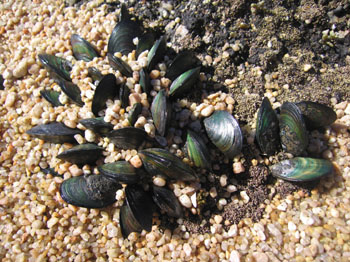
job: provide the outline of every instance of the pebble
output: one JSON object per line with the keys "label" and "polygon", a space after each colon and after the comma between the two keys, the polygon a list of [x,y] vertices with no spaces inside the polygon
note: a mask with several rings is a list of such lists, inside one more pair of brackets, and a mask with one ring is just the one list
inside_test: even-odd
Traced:
{"label": "pebble", "polygon": [[184,194],[180,196],[179,199],[180,203],[185,207],[187,208],[191,208],[192,207],[192,203],[191,200],[188,195]]}
{"label": "pebble", "polygon": [[24,59],[18,63],[13,71],[13,76],[16,78],[20,78],[26,75],[27,71],[28,63],[27,65],[27,61],[28,60]]}
{"label": "pebble", "polygon": [[154,178],[153,179],[153,184],[157,186],[162,187],[166,185],[166,180],[164,178],[160,177],[156,177]]}
{"label": "pebble", "polygon": [[300,215],[300,219],[302,223],[309,226],[313,225],[315,221],[307,211],[301,211]]}
{"label": "pebble", "polygon": [[186,256],[190,256],[192,251],[192,250],[191,246],[187,243],[186,242],[183,246],[183,249],[186,255]]}
{"label": "pebble", "polygon": [[269,261],[269,257],[265,254],[261,252],[255,252],[254,251],[253,256],[256,262],[267,262]]}
{"label": "pebble", "polygon": [[238,262],[242,261],[240,259],[240,255],[238,251],[234,250],[232,252],[231,250],[229,261],[232,262]]}
{"label": "pebble", "polygon": [[312,67],[313,66],[309,64],[305,64],[303,67],[304,72],[308,72]]}
{"label": "pebble", "polygon": [[214,112],[215,108],[213,105],[209,105],[207,106],[201,110],[201,114],[203,117],[207,117],[209,116]]}
{"label": "pebble", "polygon": [[14,105],[16,98],[16,94],[15,92],[11,92],[7,94],[5,102],[4,107],[9,108],[10,108]]}
{"label": "pebble", "polygon": [[35,36],[37,34],[42,30],[44,26],[42,22],[37,22],[34,26],[32,30],[32,32]]}
{"label": "pebble", "polygon": [[245,171],[245,169],[242,163],[240,162],[235,162],[237,163],[233,163],[233,171],[236,175],[237,174],[241,173]]}
{"label": "pebble", "polygon": [[47,227],[50,228],[51,228],[58,223],[59,219],[57,217],[54,217],[50,218],[47,222]]}
{"label": "pebble", "polygon": [[140,168],[142,166],[142,162],[140,157],[138,156],[140,155],[136,155],[132,157],[131,157],[130,161],[129,159],[130,164],[136,168]]}

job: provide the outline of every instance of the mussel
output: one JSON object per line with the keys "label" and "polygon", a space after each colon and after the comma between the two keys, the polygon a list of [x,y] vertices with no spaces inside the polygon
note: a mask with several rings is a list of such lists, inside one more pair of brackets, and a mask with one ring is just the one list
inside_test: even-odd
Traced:
{"label": "mussel", "polygon": [[142,35],[139,39],[136,49],[136,59],[143,51],[148,50],[150,50],[151,49],[153,44],[155,40],[155,36],[153,32],[151,31]]}
{"label": "mussel", "polygon": [[127,77],[132,77],[133,71],[128,64],[128,63],[117,57],[112,54],[108,53],[110,54],[107,54],[109,62],[109,63],[113,69],[117,70],[123,75]]}
{"label": "mussel", "polygon": [[91,143],[85,143],[87,144],[83,144],[75,146],[57,155],[57,158],[79,165],[89,164],[93,164],[100,158],[102,154],[103,148]]}
{"label": "mussel", "polygon": [[181,218],[183,214],[182,213],[182,208],[178,200],[173,192],[169,189],[165,187],[163,187],[153,186],[153,193],[152,197],[157,206],[164,212],[168,215],[172,217]]}
{"label": "mussel", "polygon": [[306,128],[303,117],[299,108],[293,103],[287,102],[282,104],[279,122],[280,132],[280,136],[282,147],[285,151],[294,155],[294,156],[298,156],[303,153],[308,145],[308,136]]}
{"label": "mussel", "polygon": [[93,98],[92,103],[92,111],[96,117],[97,115],[98,117],[98,113],[102,110],[106,108],[106,101],[109,99],[114,99],[114,98],[117,94],[118,90],[118,86],[116,83],[116,77],[112,74],[108,74],[104,76],[103,76],[96,88]]}
{"label": "mussel", "polygon": [[83,119],[78,122],[82,124],[82,125],[100,135],[105,136],[112,130],[113,130],[113,125],[109,123],[104,121],[103,117],[99,117],[97,118],[93,118]]}
{"label": "mussel", "polygon": [[316,180],[322,177],[334,172],[333,164],[329,160],[312,158],[300,157],[296,157],[296,158],[285,160],[278,163],[270,167],[271,172],[274,177],[280,178],[284,180],[298,182],[302,182]]}
{"label": "mussel", "polygon": [[60,103],[59,99],[60,93],[56,91],[52,90],[41,90],[40,93],[42,97],[43,97],[51,104],[55,107],[60,106],[64,105]]}
{"label": "mussel", "polygon": [[302,114],[305,121],[305,123],[308,129],[315,129],[320,127],[324,127],[330,125],[336,120],[337,116],[335,112],[329,107],[325,105],[319,103],[308,101],[301,101],[303,102],[296,103]]}
{"label": "mussel", "polygon": [[80,36],[76,34],[73,34],[70,39],[70,42],[72,46],[73,53],[76,59],[78,60],[82,60],[87,62],[92,61],[95,57],[99,57],[99,55],[95,47],[86,40]]}
{"label": "mussel", "polygon": [[198,79],[200,70],[200,66],[195,68],[191,69],[183,73],[175,79],[172,83],[170,87],[169,94],[169,96],[177,97],[189,91],[194,85]]}
{"label": "mussel", "polygon": [[91,76],[91,80],[92,79],[94,83],[101,80],[103,76],[101,72],[95,67],[89,67],[88,70],[88,74],[90,78]]}
{"label": "mussel", "polygon": [[30,136],[36,137],[45,141],[59,144],[68,143],[76,143],[74,136],[78,134],[82,134],[82,131],[78,129],[73,129],[68,127],[62,123],[60,122],[51,122],[53,123],[39,125],[34,127],[27,131],[27,134],[32,135]]}
{"label": "mussel", "polygon": [[139,115],[141,114],[142,110],[142,104],[140,103],[135,103],[132,107],[129,112],[128,116],[127,120],[128,119],[130,125],[133,126],[137,120]]}
{"label": "mussel", "polygon": [[81,98],[81,92],[79,87],[71,82],[60,77],[56,79],[56,80],[60,87],[62,91],[63,92],[76,104],[81,107],[85,104],[84,103]]}
{"label": "mussel", "polygon": [[166,49],[166,36],[163,36],[155,42],[148,54],[148,63],[147,67],[149,71],[153,69],[158,62],[162,59],[165,53]]}
{"label": "mussel", "polygon": [[146,132],[142,129],[131,127],[124,127],[126,128],[121,128],[116,130],[112,130],[107,136],[111,141],[114,144],[119,148],[124,149],[136,149],[145,141],[147,136],[148,136]]}
{"label": "mussel", "polygon": [[129,162],[125,161],[116,161],[118,162],[109,163],[99,166],[98,165],[98,169],[101,174],[106,176],[112,179],[116,182],[121,183],[130,184],[139,182],[140,178],[140,177],[137,171]]}
{"label": "mussel", "polygon": [[211,161],[209,152],[205,143],[201,137],[197,134],[194,132],[188,129],[187,134],[187,139],[186,143],[187,153],[189,157],[196,167],[205,168],[211,169]]}
{"label": "mussel", "polygon": [[175,58],[169,66],[165,76],[170,79],[173,80],[183,73],[195,67],[199,60],[196,57],[193,52],[189,51],[190,50],[187,50],[180,52]]}
{"label": "mussel", "polygon": [[150,232],[152,227],[152,218],[154,209],[154,205],[151,197],[148,192],[144,191],[143,188],[138,185],[128,185],[125,189],[126,201],[126,205],[123,206],[120,211],[120,224],[123,237],[126,238],[132,232],[141,232],[143,229]]}
{"label": "mussel", "polygon": [[158,93],[154,99],[151,106],[151,111],[154,124],[158,132],[161,136],[164,136],[167,124],[168,124],[171,116],[171,107],[164,90],[163,89],[158,92]]}
{"label": "mussel", "polygon": [[269,98],[265,97],[258,112],[256,127],[256,139],[262,153],[267,155],[271,155],[275,153],[279,148],[280,143],[279,138],[279,124],[277,116],[270,103]]}
{"label": "mussel", "polygon": [[232,158],[240,153],[242,148],[243,140],[243,136],[241,130],[237,121],[231,114],[226,111],[215,111],[212,115],[204,120],[205,128],[209,138],[216,147],[229,158]]}
{"label": "mussel", "polygon": [[39,54],[38,57],[41,63],[51,72],[68,81],[71,81],[70,72],[72,70],[72,66],[70,62],[67,60],[63,58],[48,54]]}
{"label": "mussel", "polygon": [[116,200],[115,196],[116,192],[121,186],[110,179],[100,175],[94,175],[73,177],[66,180],[60,185],[60,194],[63,200],[69,204],[80,207],[91,208],[103,208],[113,204]]}
{"label": "mussel", "polygon": [[168,151],[164,149],[158,148],[149,148],[139,152],[139,156],[141,157],[143,164],[146,170],[150,175],[155,176],[159,175],[163,176],[168,179],[172,180],[187,181],[192,181],[197,180],[197,176],[190,166],[185,163],[179,158]]}

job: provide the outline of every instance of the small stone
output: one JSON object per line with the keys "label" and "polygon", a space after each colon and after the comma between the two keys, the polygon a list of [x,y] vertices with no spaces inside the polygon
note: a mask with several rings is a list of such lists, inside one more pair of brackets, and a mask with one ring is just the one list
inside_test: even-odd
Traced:
{"label": "small stone", "polygon": [[50,228],[51,228],[58,223],[59,219],[57,217],[53,217],[49,219],[47,223],[47,227]]}
{"label": "small stone", "polygon": [[240,255],[238,251],[234,250],[232,252],[231,250],[229,261],[232,262],[240,262]]}
{"label": "small stone", "polygon": [[28,63],[27,65],[27,61],[28,60],[24,59],[22,61],[18,63],[18,64],[13,71],[13,76],[16,78],[20,78],[26,75],[27,71]]}
{"label": "small stone", "polygon": [[96,137],[95,133],[89,129],[85,130],[85,139],[89,142],[94,142]]}
{"label": "small stone", "polygon": [[16,98],[16,94],[15,92],[11,92],[7,94],[5,102],[4,107],[9,108],[10,108],[14,105]]}
{"label": "small stone", "polygon": [[308,72],[312,67],[313,66],[309,64],[305,64],[303,67],[304,72]]}
{"label": "small stone", "polygon": [[141,96],[137,93],[133,93],[129,95],[129,102],[130,106],[132,106],[137,103],[140,103],[141,101]]}
{"label": "small stone", "polygon": [[203,117],[207,117],[211,115],[214,111],[215,107],[212,105],[210,105],[206,107],[201,110],[201,114]]}
{"label": "small stone", "polygon": [[269,260],[268,256],[265,254],[261,252],[255,252],[254,251],[253,256],[256,262],[268,262]]}
{"label": "small stone", "polygon": [[32,32],[35,36],[37,34],[42,30],[44,26],[42,22],[37,22],[34,26],[32,30]]}
{"label": "small stone", "polygon": [[192,250],[191,246],[187,243],[186,242],[183,246],[183,249],[186,255],[186,256],[190,256],[192,251]]}
{"label": "small stone", "polygon": [[136,168],[140,168],[142,166],[142,162],[139,156],[137,155],[133,156],[130,160],[130,164]]}
{"label": "small stone", "polygon": [[160,74],[160,71],[158,70],[152,70],[149,75],[151,79],[155,79],[159,78]]}
{"label": "small stone", "polygon": [[197,194],[195,193],[193,194],[192,194],[190,198],[191,198],[191,201],[194,208],[197,208]]}
{"label": "small stone", "polygon": [[288,224],[288,230],[291,231],[295,231],[297,227],[296,226],[292,221],[289,221]]}
{"label": "small stone", "polygon": [[302,223],[309,226],[314,224],[315,221],[307,211],[302,211],[300,214],[300,219]]}
{"label": "small stone", "polygon": [[242,163],[240,162],[235,162],[237,163],[233,163],[233,171],[236,175],[237,174],[241,173],[245,171],[245,169]]}
{"label": "small stone", "polygon": [[161,187],[165,186],[166,182],[166,180],[164,178],[160,177],[155,177],[153,180],[153,184],[157,186]]}
{"label": "small stone", "polygon": [[191,200],[188,195],[184,194],[185,195],[181,195],[179,199],[180,203],[185,207],[187,208],[191,208],[192,207],[192,203]]}

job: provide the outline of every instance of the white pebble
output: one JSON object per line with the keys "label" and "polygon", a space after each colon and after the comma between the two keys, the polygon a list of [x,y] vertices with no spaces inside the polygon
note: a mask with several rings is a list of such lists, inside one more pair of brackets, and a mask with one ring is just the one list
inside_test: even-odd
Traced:
{"label": "white pebble", "polygon": [[203,117],[207,117],[211,115],[214,111],[214,109],[215,109],[213,105],[208,105],[208,106],[202,109],[201,112],[200,112]]}
{"label": "white pebble", "polygon": [[183,246],[183,249],[186,255],[186,256],[190,256],[192,251],[192,250],[191,246],[187,243],[186,242]]}
{"label": "white pebble", "polygon": [[314,224],[315,221],[307,211],[302,211],[300,214],[300,219],[302,223],[309,226]]}
{"label": "white pebble", "polygon": [[192,206],[191,200],[188,195],[184,194],[185,195],[181,195],[179,199],[180,203],[185,207],[187,208],[191,208]]}
{"label": "white pebble", "polygon": [[242,163],[240,162],[235,162],[237,163],[233,163],[233,171],[236,175],[237,174],[241,173],[245,171],[245,169]]}
{"label": "white pebble", "polygon": [[22,61],[18,63],[18,64],[13,71],[13,76],[16,78],[20,78],[26,75],[27,71],[28,64],[26,59],[23,59]]}
{"label": "white pebble", "polygon": [[89,142],[94,142],[96,137],[95,133],[89,129],[85,130],[85,139]]}
{"label": "white pebble", "polygon": [[192,194],[190,198],[191,198],[191,201],[194,208],[197,208],[197,194],[195,193],[193,194]]}
{"label": "white pebble", "polygon": [[227,192],[232,193],[237,191],[237,187],[234,185],[230,185],[228,186],[227,187]]}
{"label": "white pebble", "polygon": [[230,256],[229,261],[232,262],[240,262],[240,255],[238,251],[234,250],[230,253]]}
{"label": "white pebble", "polygon": [[153,180],[153,184],[157,186],[161,187],[165,186],[166,182],[166,180],[164,178],[160,177],[155,177]]}

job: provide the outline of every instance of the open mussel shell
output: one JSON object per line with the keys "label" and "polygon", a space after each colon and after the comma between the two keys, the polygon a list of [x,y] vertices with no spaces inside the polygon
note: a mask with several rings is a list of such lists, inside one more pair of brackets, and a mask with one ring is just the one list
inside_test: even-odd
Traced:
{"label": "open mussel shell", "polygon": [[126,55],[136,48],[133,43],[133,39],[140,36],[142,32],[138,24],[134,21],[130,20],[130,16],[127,9],[125,5],[122,5],[120,20],[114,28],[110,36],[108,43],[108,53],[113,54],[113,56],[116,52],[120,52],[124,55]]}
{"label": "open mussel shell", "polygon": [[337,118],[337,116],[333,109],[325,105],[316,102],[306,101],[301,101],[303,102],[296,103],[302,114],[306,125],[308,129],[316,129],[318,128],[327,126],[332,124]]}
{"label": "open mussel shell", "polygon": [[182,208],[177,198],[173,192],[169,189],[165,187],[163,187],[153,186],[153,193],[152,197],[157,206],[164,212],[168,215],[172,217],[181,218],[183,214],[182,212]]}
{"label": "open mussel shell", "polygon": [[133,126],[137,120],[139,115],[141,114],[142,110],[142,104],[140,103],[135,103],[130,110],[128,116],[128,122],[129,122],[131,126]]}
{"label": "open mussel shell", "polygon": [[164,136],[166,129],[166,127],[170,119],[171,115],[171,107],[164,90],[163,89],[158,92],[158,93],[154,99],[151,106],[151,111],[154,124],[158,132],[161,136]]}
{"label": "open mussel shell", "polygon": [[102,136],[106,136],[112,129],[113,131],[113,125],[109,123],[104,121],[103,117],[99,117],[97,118],[93,118],[83,119],[79,121],[83,126],[89,129]]}
{"label": "open mussel shell", "polygon": [[306,128],[302,114],[299,108],[293,103],[286,102],[281,106],[281,110],[279,122],[280,132],[280,136],[282,147],[285,151],[294,155],[295,156],[301,155],[308,145],[308,136]]}
{"label": "open mussel shell", "polygon": [[153,69],[158,62],[163,58],[166,51],[166,36],[163,36],[155,42],[148,54],[148,63],[147,67],[149,71]]}
{"label": "open mussel shell", "polygon": [[[125,193],[127,205],[130,209],[133,216],[142,229],[146,230],[146,231],[150,232],[152,228],[152,220],[153,216],[154,206],[152,199],[149,193],[143,190],[141,186],[134,184],[132,185],[128,185],[125,189]],[[125,225],[123,223],[121,226],[123,232],[123,228]],[[127,234],[123,235],[125,238],[132,231]]]}
{"label": "open mussel shell", "polygon": [[71,63],[67,60],[53,55],[47,54],[39,54],[38,57],[41,63],[51,72],[63,78],[68,81],[71,81],[70,72],[72,68],[72,67]]}
{"label": "open mussel shell", "polygon": [[96,81],[100,81],[102,79],[103,75],[96,67],[89,67],[88,70],[88,74],[90,78],[91,76],[91,78],[95,84]]}
{"label": "open mussel shell", "polygon": [[98,166],[98,169],[101,174],[106,176],[112,179],[117,182],[121,183],[130,184],[139,182],[140,178],[139,173],[138,175],[137,171],[129,162],[125,161],[116,161],[118,162],[109,163]]}
{"label": "open mussel shell", "polygon": [[117,94],[118,89],[118,85],[116,83],[116,77],[112,74],[106,74],[108,75],[103,76],[96,88],[93,98],[92,103],[92,111],[95,116],[98,116],[98,113],[102,110],[106,108],[106,101],[109,99],[114,99],[114,98]]}
{"label": "open mussel shell", "polygon": [[62,78],[58,78],[57,81],[61,89],[67,96],[69,98],[76,104],[81,107],[85,104],[84,103],[81,98],[81,91],[79,87],[71,82],[66,80]]}
{"label": "open mussel shell", "polygon": [[91,208],[103,208],[113,204],[116,200],[115,196],[116,192],[122,186],[103,176],[94,174],[87,177],[83,176],[73,177],[66,180],[60,185],[60,194],[63,200],[69,204],[80,207]]}
{"label": "open mussel shell", "polygon": [[146,50],[150,50],[151,49],[153,45],[155,40],[155,36],[153,32],[148,32],[144,34],[139,38],[139,40],[136,49],[136,58],[143,52]]}
{"label": "open mussel shell", "polygon": [[92,61],[95,57],[99,57],[99,55],[95,47],[90,43],[86,40],[80,36],[76,34],[73,34],[70,39],[70,43],[71,43],[74,56],[77,60],[82,60],[87,62]]}
{"label": "open mussel shell", "polygon": [[108,53],[107,55],[108,57],[109,63],[113,69],[117,70],[123,75],[127,77],[132,77],[133,72],[128,63],[117,57],[112,54]]}
{"label": "open mussel shell", "polygon": [[124,84],[120,87],[119,94],[119,98],[121,103],[121,107],[125,109],[128,107],[129,103],[129,99],[130,91],[129,87],[125,84]]}
{"label": "open mussel shell", "polygon": [[285,160],[278,163],[270,167],[272,175],[281,179],[289,181],[301,182],[308,181],[316,180],[322,177],[334,172],[334,168],[332,162],[328,160],[322,159],[311,158],[301,157],[296,157],[296,158]]}
{"label": "open mussel shell", "polygon": [[59,144],[68,143],[76,143],[76,140],[74,138],[75,135],[78,134],[82,135],[82,131],[78,129],[73,129],[68,127],[62,123],[60,122],[51,122],[53,123],[39,125],[34,127],[27,131],[27,134],[45,141]]}
{"label": "open mussel shell", "polygon": [[55,107],[62,106],[64,105],[60,103],[59,99],[60,93],[56,91],[52,90],[51,90],[45,89],[47,90],[41,90],[40,93],[42,97],[46,99],[49,103],[53,105]]}
{"label": "open mussel shell", "polygon": [[189,157],[196,167],[205,168],[211,169],[211,161],[209,152],[205,143],[203,139],[198,135],[189,129],[187,132],[187,139],[186,143],[187,153]]}
{"label": "open mussel shell", "polygon": [[177,55],[169,66],[165,76],[173,81],[175,79],[183,73],[195,67],[199,60],[196,57],[193,52],[189,51],[190,50],[186,50],[181,52]]}
{"label": "open mussel shell", "polygon": [[131,127],[124,127],[126,128],[122,128],[115,130],[113,130],[109,133],[107,135],[111,142],[119,148],[124,149],[137,149],[146,139],[148,135],[147,135],[146,131],[142,129]]}
{"label": "open mussel shell", "polygon": [[198,80],[199,75],[200,71],[200,67],[196,67],[196,68],[191,69],[183,73],[175,79],[172,83],[170,87],[169,94],[169,96],[177,97],[181,96],[190,90],[195,84]]}
{"label": "open mussel shell", "polygon": [[271,155],[275,153],[279,148],[280,143],[279,136],[279,124],[278,120],[277,115],[273,109],[269,100],[267,97],[265,97],[258,112],[256,127],[256,140],[263,154],[267,155]]}
{"label": "open mussel shell", "polygon": [[197,180],[197,176],[190,166],[185,163],[179,158],[165,149],[157,148],[149,148],[151,149],[146,149],[139,152],[139,156],[141,157],[143,164],[146,170],[150,175],[155,176],[160,175],[166,177],[167,179],[181,181],[192,181]]}
{"label": "open mussel shell", "polygon": [[231,114],[226,111],[215,111],[209,118],[204,119],[204,123],[207,134],[209,138],[216,147],[229,158],[232,158],[240,153],[242,149],[243,140],[243,136],[241,130],[237,121]]}
{"label": "open mussel shell", "polygon": [[74,164],[81,165],[89,164],[93,164],[100,158],[102,154],[103,148],[91,143],[85,143],[87,144],[83,144],[75,146],[57,155],[57,158],[67,161]]}
{"label": "open mussel shell", "polygon": [[148,72],[147,71],[145,68],[142,68],[140,71],[139,76],[140,78],[139,83],[143,91],[144,92],[148,95],[149,95],[152,89],[152,88]]}

